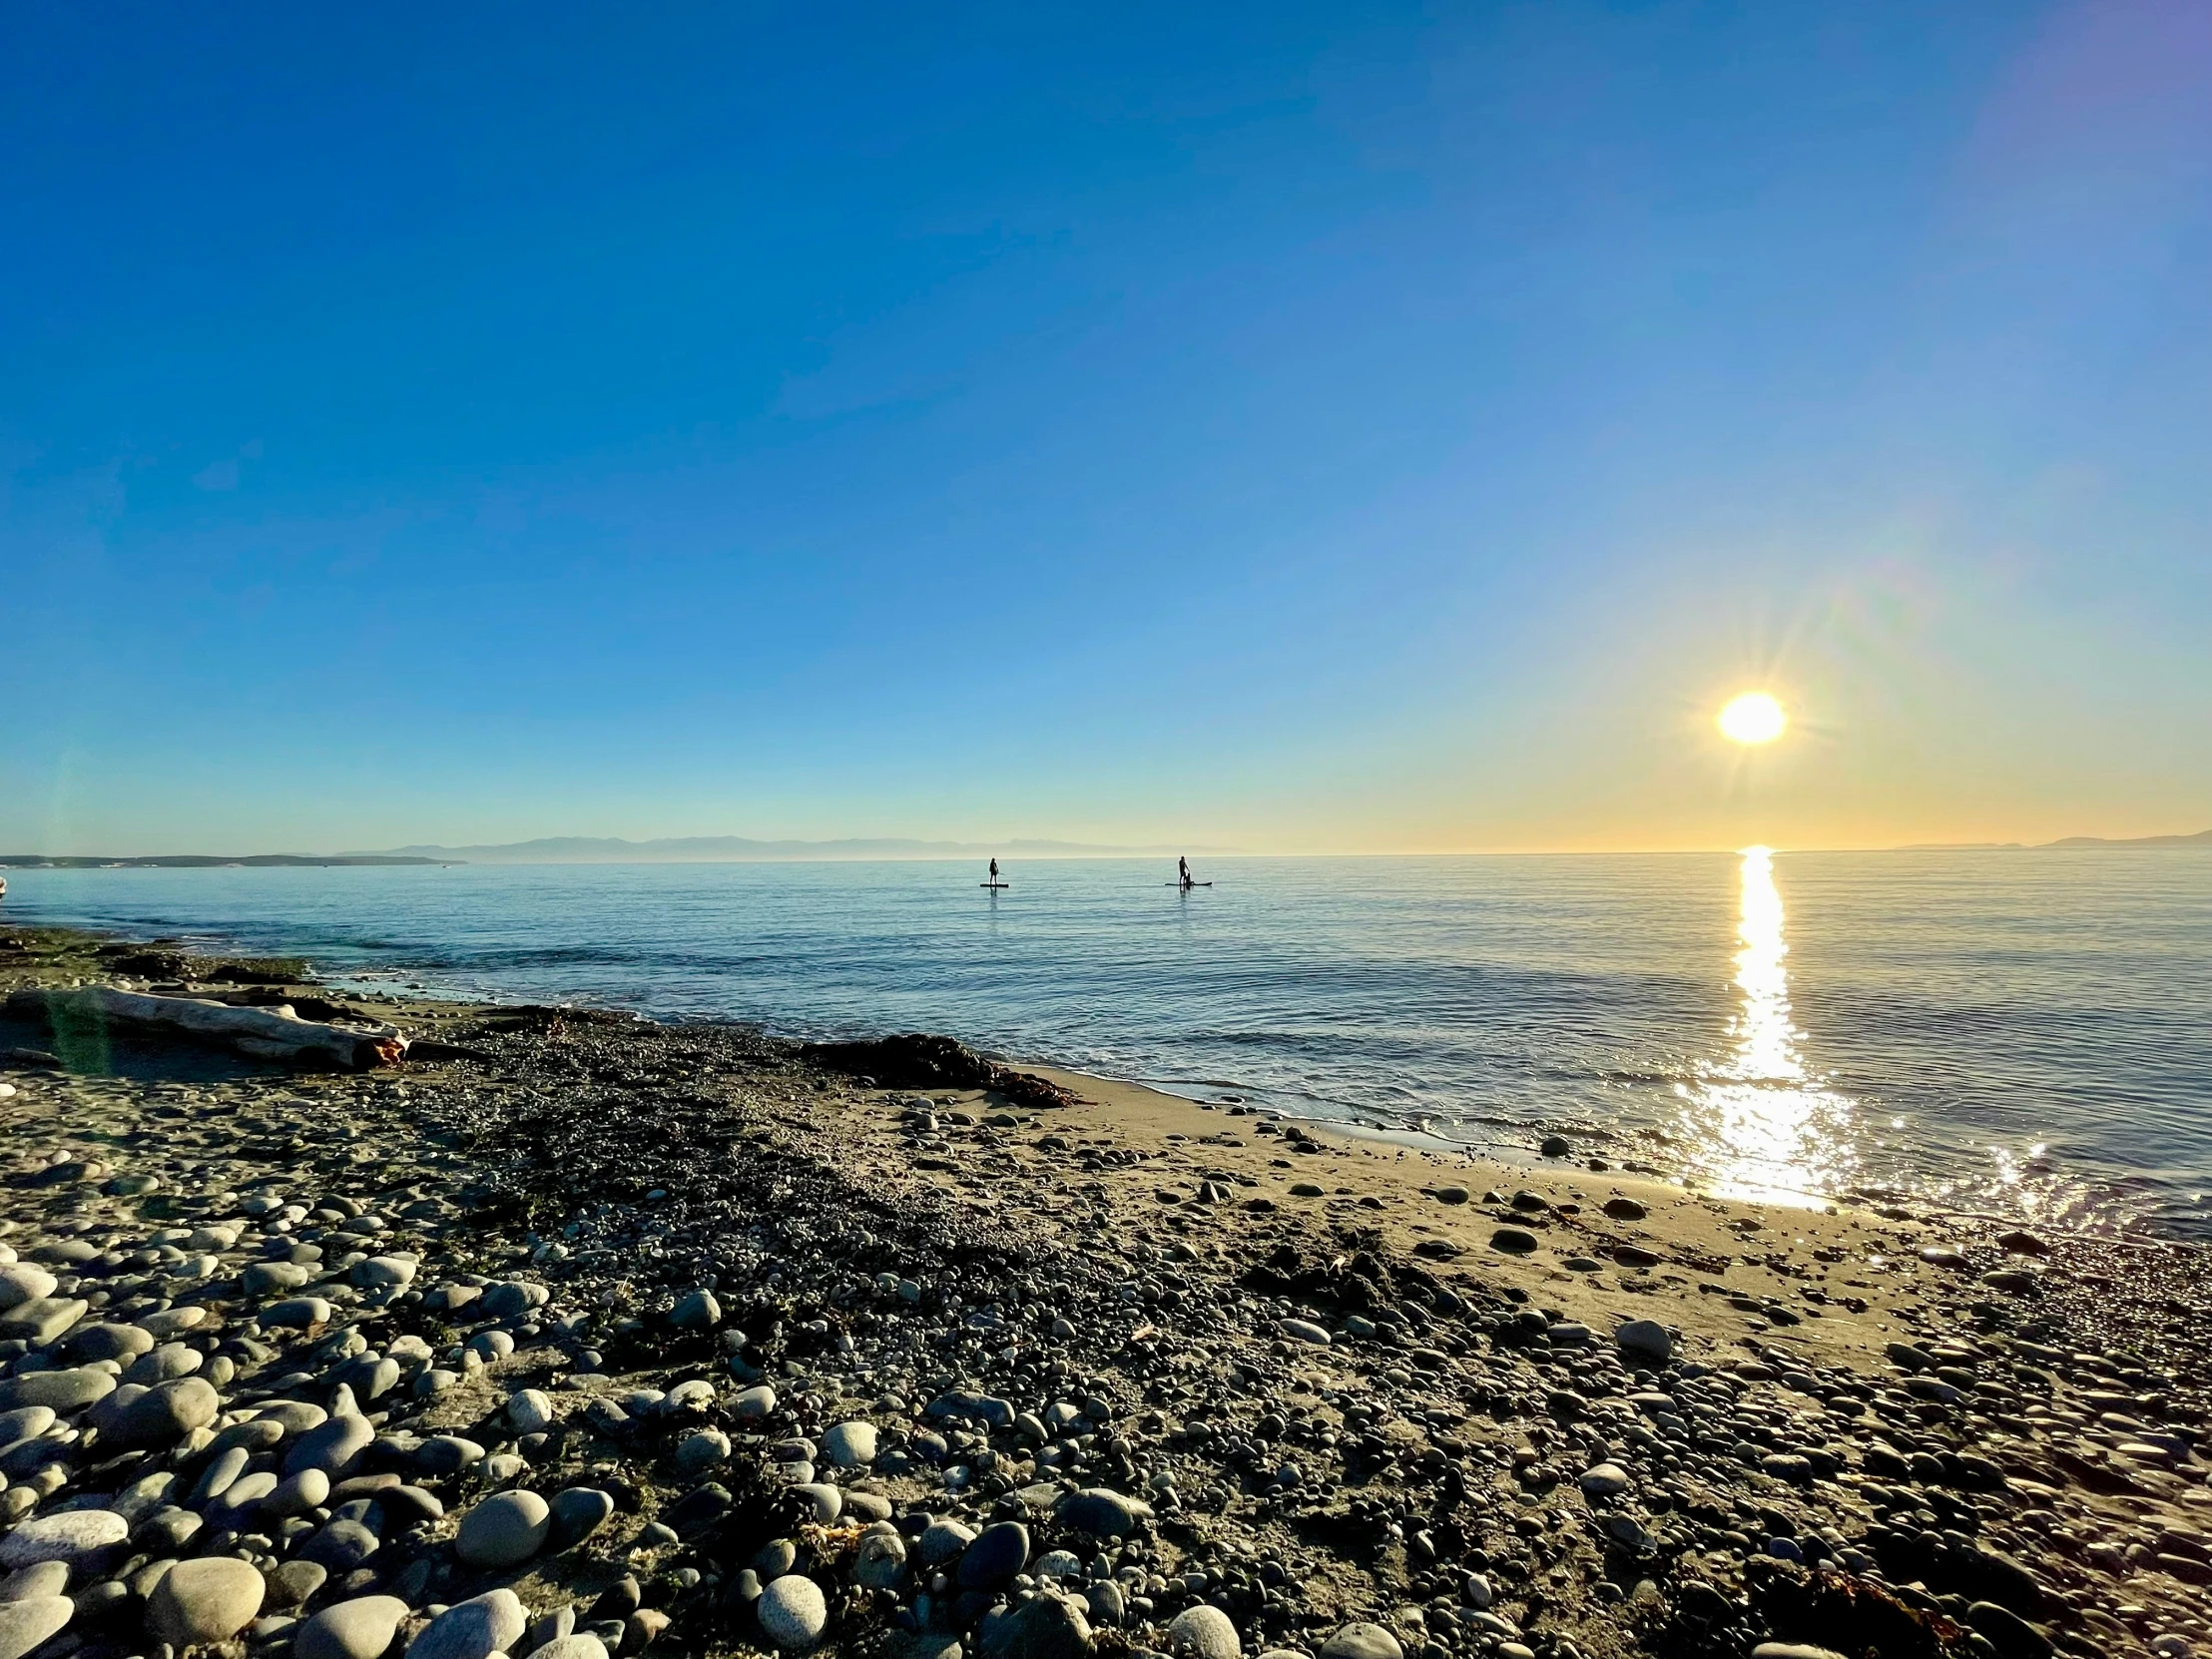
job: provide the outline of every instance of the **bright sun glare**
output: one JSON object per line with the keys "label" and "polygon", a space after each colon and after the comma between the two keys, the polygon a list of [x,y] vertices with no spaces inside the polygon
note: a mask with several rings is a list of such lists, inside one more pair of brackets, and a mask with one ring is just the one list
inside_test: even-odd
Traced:
{"label": "bright sun glare", "polygon": [[1789,721],[1779,701],[1765,692],[1749,692],[1732,699],[1718,715],[1718,726],[1726,737],[1739,744],[1760,745],[1772,742],[1782,734]]}

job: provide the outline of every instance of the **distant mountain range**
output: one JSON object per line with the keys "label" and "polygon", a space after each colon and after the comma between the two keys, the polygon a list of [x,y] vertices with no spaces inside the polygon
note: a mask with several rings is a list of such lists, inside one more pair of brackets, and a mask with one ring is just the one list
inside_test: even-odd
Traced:
{"label": "distant mountain range", "polygon": [[2190,834],[2167,834],[2122,838],[2071,836],[2044,843],[1996,842],[1947,843],[1921,843],[1899,848],[1903,850],[1998,850],[2194,848],[2212,851],[2212,830]]}
{"label": "distant mountain range", "polygon": [[986,843],[892,837],[822,840],[762,840],[736,836],[695,836],[636,841],[610,837],[555,836],[510,843],[459,845],[409,845],[372,856],[478,863],[540,863],[853,860],[931,858],[1126,856],[1224,853],[1233,849],[1208,846],[1139,846],[1038,839],[1018,839]]}

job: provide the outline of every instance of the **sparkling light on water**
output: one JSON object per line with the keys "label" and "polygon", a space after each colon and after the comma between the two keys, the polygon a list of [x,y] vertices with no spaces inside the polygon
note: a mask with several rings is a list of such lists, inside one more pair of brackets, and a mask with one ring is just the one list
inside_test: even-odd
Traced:
{"label": "sparkling light on water", "polygon": [[1854,1164],[1853,1103],[1810,1072],[1800,1053],[1801,1037],[1790,1003],[1784,904],[1774,878],[1772,849],[1753,845],[1741,853],[1735,984],[1741,1002],[1728,1030],[1733,1046],[1695,1082],[1677,1086],[1685,1104],[1685,1130],[1694,1165],[1685,1175],[1700,1178],[1719,1195],[1751,1201],[1806,1205],[1848,1183]]}

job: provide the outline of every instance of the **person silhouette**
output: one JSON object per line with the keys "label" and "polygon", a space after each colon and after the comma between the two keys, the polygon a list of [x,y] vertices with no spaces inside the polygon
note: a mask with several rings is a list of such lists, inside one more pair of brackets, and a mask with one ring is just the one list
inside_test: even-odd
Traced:
{"label": "person silhouette", "polygon": [[1179,856],[1179,884],[1187,888],[1193,884],[1193,879],[1188,864],[1187,857]]}
{"label": "person silhouette", "polygon": [[994,855],[989,861],[989,882],[993,885],[998,884],[999,876],[999,867]]}

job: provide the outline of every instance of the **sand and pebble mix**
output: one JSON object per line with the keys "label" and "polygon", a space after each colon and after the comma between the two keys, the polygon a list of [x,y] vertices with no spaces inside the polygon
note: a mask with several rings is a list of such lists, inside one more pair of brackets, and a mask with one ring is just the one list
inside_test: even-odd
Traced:
{"label": "sand and pebble mix", "polygon": [[1599,1659],[1605,1655],[2187,1655],[2212,1644],[2211,1281],[2200,1252],[2155,1241],[2089,1240],[1902,1209],[1754,1207],[1630,1178],[1569,1146],[1510,1170],[1058,1074],[994,1069],[944,1042],[813,1050],[734,1027],[280,991],[217,962],[23,930],[0,941],[0,989],[81,979],[353,1010],[420,1036],[399,1068],[309,1075],[104,1031],[0,1029],[0,1659],[172,1659],[190,1648],[260,1659],[573,1659],[759,1651],[994,1659],[1128,1653],[1195,1659]]}

